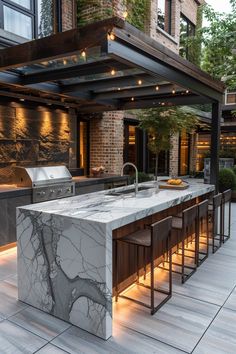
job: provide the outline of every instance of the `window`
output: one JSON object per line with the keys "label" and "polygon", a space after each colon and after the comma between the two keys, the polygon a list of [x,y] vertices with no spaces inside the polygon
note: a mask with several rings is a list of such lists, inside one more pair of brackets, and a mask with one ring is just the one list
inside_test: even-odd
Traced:
{"label": "window", "polygon": [[54,32],[54,8],[57,2],[53,0],[0,0],[0,28],[17,35],[30,40],[47,36]]}
{"label": "window", "polygon": [[171,34],[171,0],[158,0],[158,16],[157,21],[158,27],[167,32],[170,34]]}
{"label": "window", "polygon": [[185,16],[181,15],[180,24],[180,48],[179,53],[183,58],[188,59],[189,59],[190,55],[190,51],[186,42],[187,39],[195,35],[195,25],[186,18]]}

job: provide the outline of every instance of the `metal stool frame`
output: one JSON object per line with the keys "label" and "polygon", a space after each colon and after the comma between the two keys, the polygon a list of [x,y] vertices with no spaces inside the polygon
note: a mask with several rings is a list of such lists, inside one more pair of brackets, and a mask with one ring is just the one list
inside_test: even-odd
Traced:
{"label": "metal stool frame", "polygon": [[[151,225],[150,230],[144,230],[149,234],[150,240],[150,244],[149,246],[141,244],[129,239],[129,235],[122,238],[116,240],[116,256],[115,260],[116,268],[115,293],[115,301],[118,301],[118,296],[132,301],[147,308],[151,309],[151,316],[158,310],[171,298],[172,294],[172,262],[171,239],[171,229],[172,217],[170,216],[160,221],[156,222]],[[136,283],[141,286],[150,289],[151,300],[151,304],[149,305],[123,294],[119,294],[118,285],[118,246],[119,242],[122,242],[134,245],[137,247],[137,278]],[[155,267],[154,263],[155,259],[155,250],[158,242],[162,242],[166,242],[166,248],[169,255],[169,260],[170,266],[168,270],[169,272],[169,286],[167,291],[159,288],[156,288],[154,282],[154,271]],[[151,278],[151,282],[150,286],[143,283],[139,282],[139,247],[144,247],[144,249],[150,248],[151,252],[151,256],[150,265],[151,267],[150,272]],[[160,292],[167,295],[157,306],[155,306],[154,295],[154,291]]]}

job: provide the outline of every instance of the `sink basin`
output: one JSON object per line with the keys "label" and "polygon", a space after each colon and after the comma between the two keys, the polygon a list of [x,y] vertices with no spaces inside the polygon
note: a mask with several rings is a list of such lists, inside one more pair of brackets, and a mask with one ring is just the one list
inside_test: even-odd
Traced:
{"label": "sink basin", "polygon": [[[113,191],[108,193],[108,195],[117,196],[124,195],[128,194],[135,193],[135,188],[130,188],[132,189],[126,189],[122,191]],[[138,188],[138,193],[144,191],[148,190],[154,187],[151,186],[142,186]]]}

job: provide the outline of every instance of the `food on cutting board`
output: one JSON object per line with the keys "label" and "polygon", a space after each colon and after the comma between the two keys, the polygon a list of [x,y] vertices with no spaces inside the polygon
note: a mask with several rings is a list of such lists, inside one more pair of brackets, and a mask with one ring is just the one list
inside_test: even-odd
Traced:
{"label": "food on cutting board", "polygon": [[183,184],[183,183],[182,179],[169,179],[167,182],[167,184],[174,185],[179,185]]}

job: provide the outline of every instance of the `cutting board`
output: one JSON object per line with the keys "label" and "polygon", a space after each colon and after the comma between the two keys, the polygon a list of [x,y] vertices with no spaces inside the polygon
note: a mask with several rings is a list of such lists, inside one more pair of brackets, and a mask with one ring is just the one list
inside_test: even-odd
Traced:
{"label": "cutting board", "polygon": [[160,180],[159,183],[159,189],[165,189],[182,190],[186,189],[190,186],[189,185],[186,181],[184,181],[179,185],[171,185],[167,183],[167,180]]}

